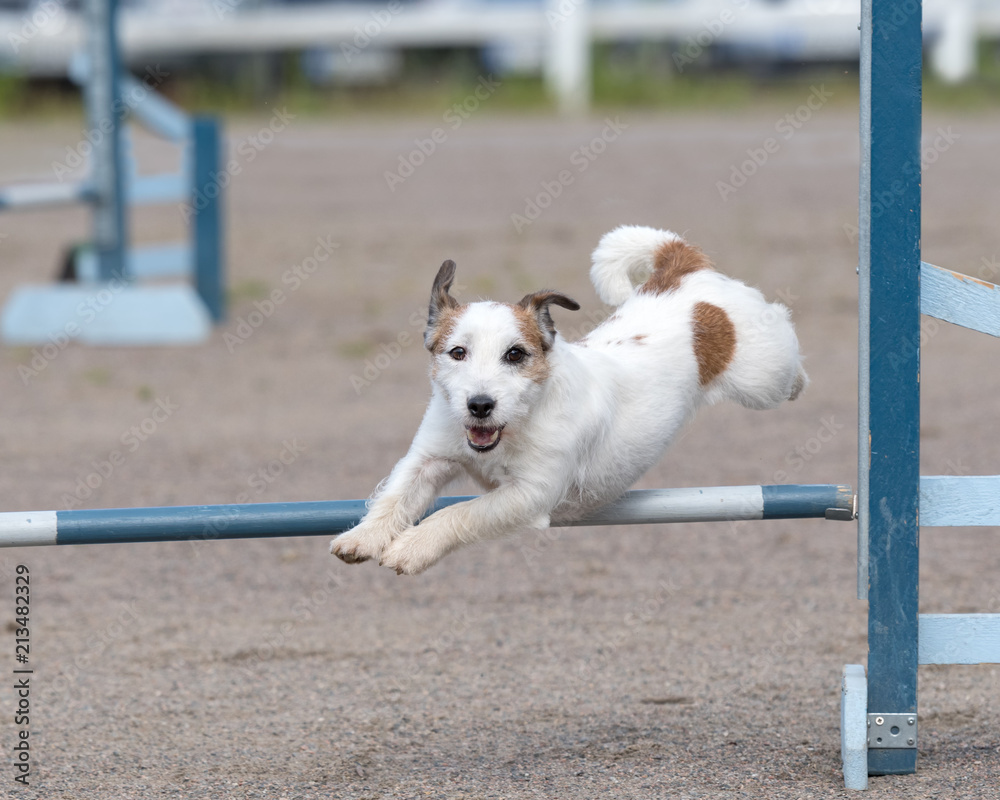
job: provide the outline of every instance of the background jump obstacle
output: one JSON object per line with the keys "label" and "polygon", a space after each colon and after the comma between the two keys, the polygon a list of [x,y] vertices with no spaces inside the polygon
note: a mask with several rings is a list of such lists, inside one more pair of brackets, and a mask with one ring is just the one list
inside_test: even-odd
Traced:
{"label": "background jump obstacle", "polygon": [[[0,547],[286,537],[340,534],[355,526],[366,513],[366,500],[144,508],[20,512],[0,512]],[[803,518],[822,518],[847,521],[854,519],[855,501],[852,487],[839,485],[782,485],[645,490],[633,491],[584,520],[570,525],[657,524],[675,522],[721,521]],[[441,497],[430,512],[474,497]]]}
{"label": "background jump obstacle", "polygon": [[[83,89],[88,126],[73,152],[81,160],[89,154],[90,175],[85,181],[15,186],[0,189],[0,211],[44,208],[83,203],[92,209],[92,241],[69,253],[60,284],[19,286],[7,302],[0,319],[0,334],[6,343],[16,345],[63,344],[69,340],[102,345],[190,344],[205,340],[224,312],[219,128],[214,118],[188,117],[154,90],[163,77],[156,69],[141,82],[122,69],[117,36],[117,0],[86,0],[84,7],[87,44],[71,68],[71,76]],[[188,242],[139,247],[129,245],[128,216],[133,205],[172,203],[179,222],[188,228]],[[124,117],[127,112],[151,132],[179,148],[181,164],[178,173],[137,175]],[[180,277],[185,282],[165,284],[160,279]],[[58,177],[74,165],[59,166]],[[141,285],[143,279],[157,280],[155,285]]]}
{"label": "background jump obstacle", "polygon": [[859,456],[858,597],[868,600],[868,670],[854,664],[844,668],[842,687],[842,754],[846,788],[866,789],[869,775],[914,773],[918,746],[917,671],[918,664],[1000,663],[1000,614],[923,615],[918,613],[919,526],[1000,525],[1000,476],[962,477],[920,477],[919,472],[919,359],[921,313],[993,335],[1000,335],[1000,287],[920,262],[921,173],[922,11],[919,0],[904,7],[892,0],[864,0],[862,7],[861,74],[861,161],[859,209]]}

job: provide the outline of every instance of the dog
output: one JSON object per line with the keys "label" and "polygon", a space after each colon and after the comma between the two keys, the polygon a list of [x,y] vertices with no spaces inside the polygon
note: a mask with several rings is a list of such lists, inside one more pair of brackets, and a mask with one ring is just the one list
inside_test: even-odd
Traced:
{"label": "dog", "polygon": [[[575,344],[565,341],[556,330],[550,312],[552,305],[575,311],[581,306],[562,293],[547,290],[529,294],[516,304],[477,302],[460,305],[449,293],[457,267],[445,260],[433,283],[424,343],[431,354],[432,398],[409,450],[377,489],[360,524],[331,541],[331,552],[349,564],[373,560],[402,574],[419,574],[462,545],[578,520],[621,496],[653,465],[699,408],[727,399],[751,409],[770,409],[798,396],[808,382],[789,310],[779,303],[768,303],[759,291],[716,271],[704,253],[671,231],[624,225],[605,235],[594,252],[590,276],[600,298],[617,310]],[[421,518],[445,485],[465,471],[485,490],[483,494]]]}

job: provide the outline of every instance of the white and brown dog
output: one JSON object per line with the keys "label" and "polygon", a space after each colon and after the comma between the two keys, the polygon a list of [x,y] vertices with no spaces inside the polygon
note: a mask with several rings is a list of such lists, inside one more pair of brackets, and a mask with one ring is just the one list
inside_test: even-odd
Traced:
{"label": "white and brown dog", "polygon": [[[493,302],[459,303],[448,293],[456,272],[453,261],[443,263],[433,284],[425,342],[432,355],[430,404],[409,451],[375,492],[366,516],[355,528],[333,540],[330,551],[349,564],[372,559],[401,573],[418,574],[461,545],[578,519],[621,496],[656,461],[699,407],[727,399],[753,409],[769,409],[797,396],[808,382],[787,307],[766,301],[760,292],[713,270],[705,254],[672,232],[626,225],[605,235],[593,255],[592,280],[602,300],[619,308],[580,342],[568,343],[556,332],[549,311],[552,304],[576,311],[580,305],[560,293],[544,291],[528,295],[515,305]],[[417,524],[443,487],[464,470],[485,489],[483,496],[438,510]]]}

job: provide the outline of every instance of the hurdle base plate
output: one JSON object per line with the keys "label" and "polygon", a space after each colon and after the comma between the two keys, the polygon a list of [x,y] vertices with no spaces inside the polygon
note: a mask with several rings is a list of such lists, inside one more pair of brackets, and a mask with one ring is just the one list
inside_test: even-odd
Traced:
{"label": "hurdle base plate", "polygon": [[843,668],[841,691],[841,753],[845,788],[851,790],[867,790],[869,773],[868,764],[867,692],[867,680],[864,667],[860,665],[847,665]]}
{"label": "hurdle base plate", "polygon": [[130,286],[90,284],[86,285],[51,285],[21,286],[14,290],[0,315],[0,336],[7,345],[32,346],[56,345],[61,348],[71,341],[100,346],[155,346],[200,344],[208,339],[213,326],[207,309],[193,288],[186,285]]}

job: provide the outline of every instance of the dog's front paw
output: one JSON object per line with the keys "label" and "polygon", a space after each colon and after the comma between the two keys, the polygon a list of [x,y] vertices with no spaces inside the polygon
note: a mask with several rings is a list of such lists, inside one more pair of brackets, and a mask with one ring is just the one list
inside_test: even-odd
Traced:
{"label": "dog's front paw", "polygon": [[358,526],[332,540],[329,551],[346,563],[359,563],[373,559],[379,559],[392,541],[392,537],[390,533],[376,525],[362,521]]}
{"label": "dog's front paw", "polygon": [[448,548],[441,547],[439,541],[420,530],[426,522],[412,529],[406,534],[394,540],[381,556],[380,565],[393,569],[399,574],[414,575],[421,573],[436,563],[449,552]]}

